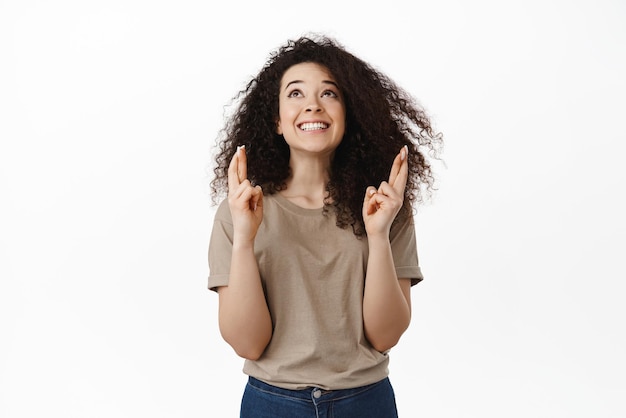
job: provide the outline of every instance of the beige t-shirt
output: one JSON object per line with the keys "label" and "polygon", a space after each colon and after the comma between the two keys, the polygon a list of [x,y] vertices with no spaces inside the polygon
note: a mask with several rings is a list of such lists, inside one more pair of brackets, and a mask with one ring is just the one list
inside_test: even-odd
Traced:
{"label": "beige t-shirt", "polygon": [[[243,372],[272,385],[288,389],[300,389],[313,386],[328,390],[358,387],[379,381],[388,375],[388,355],[376,351],[368,342],[364,333],[362,311],[363,293],[368,254],[367,237],[357,239],[351,228],[343,229],[336,226],[336,217],[332,209],[325,214],[322,209],[304,209],[277,194],[264,196],[264,217],[255,240],[255,252],[273,324],[273,333],[269,345],[257,361],[245,360]],[[228,284],[231,258],[233,230],[228,204],[225,200],[219,206],[215,216],[209,249],[209,289],[215,289]],[[414,225],[411,217],[402,222],[395,222],[389,235],[398,278],[412,278],[412,285],[423,279],[418,262]]]}

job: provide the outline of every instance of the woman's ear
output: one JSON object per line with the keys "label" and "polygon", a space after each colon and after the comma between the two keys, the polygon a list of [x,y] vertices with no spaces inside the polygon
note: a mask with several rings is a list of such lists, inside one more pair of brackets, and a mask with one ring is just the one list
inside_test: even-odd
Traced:
{"label": "woman's ear", "polygon": [[283,134],[282,129],[280,124],[280,120],[277,120],[276,123],[276,132],[278,135],[282,135]]}

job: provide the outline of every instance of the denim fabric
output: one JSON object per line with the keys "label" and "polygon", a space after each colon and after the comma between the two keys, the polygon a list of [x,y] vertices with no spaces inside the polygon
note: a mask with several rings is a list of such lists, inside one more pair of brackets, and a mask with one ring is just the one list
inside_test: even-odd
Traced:
{"label": "denim fabric", "polygon": [[300,390],[289,390],[276,387],[250,377],[245,389],[241,406],[241,418],[394,418],[398,417],[393,389],[388,378],[382,380],[376,383],[356,388],[328,391],[313,387]]}

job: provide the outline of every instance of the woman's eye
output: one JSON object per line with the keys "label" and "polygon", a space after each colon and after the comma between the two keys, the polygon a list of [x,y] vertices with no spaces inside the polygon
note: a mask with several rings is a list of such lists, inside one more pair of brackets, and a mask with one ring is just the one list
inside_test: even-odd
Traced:
{"label": "woman's eye", "polygon": [[288,94],[287,97],[301,97],[302,95],[302,93],[298,90],[294,90]]}
{"label": "woman's eye", "polygon": [[338,97],[337,93],[331,90],[327,90],[323,92],[322,96],[325,97],[329,97],[334,98]]}

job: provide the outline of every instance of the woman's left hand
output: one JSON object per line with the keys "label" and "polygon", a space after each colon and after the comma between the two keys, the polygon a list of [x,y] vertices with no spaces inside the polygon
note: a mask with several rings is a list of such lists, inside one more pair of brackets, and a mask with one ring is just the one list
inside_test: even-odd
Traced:
{"label": "woman's left hand", "polygon": [[388,238],[389,233],[392,223],[402,206],[404,201],[404,193],[408,176],[408,147],[404,146],[394,160],[390,173],[388,182],[383,181],[378,188],[371,186],[367,188],[363,205],[363,217],[366,231],[369,237],[379,234],[384,234]]}

